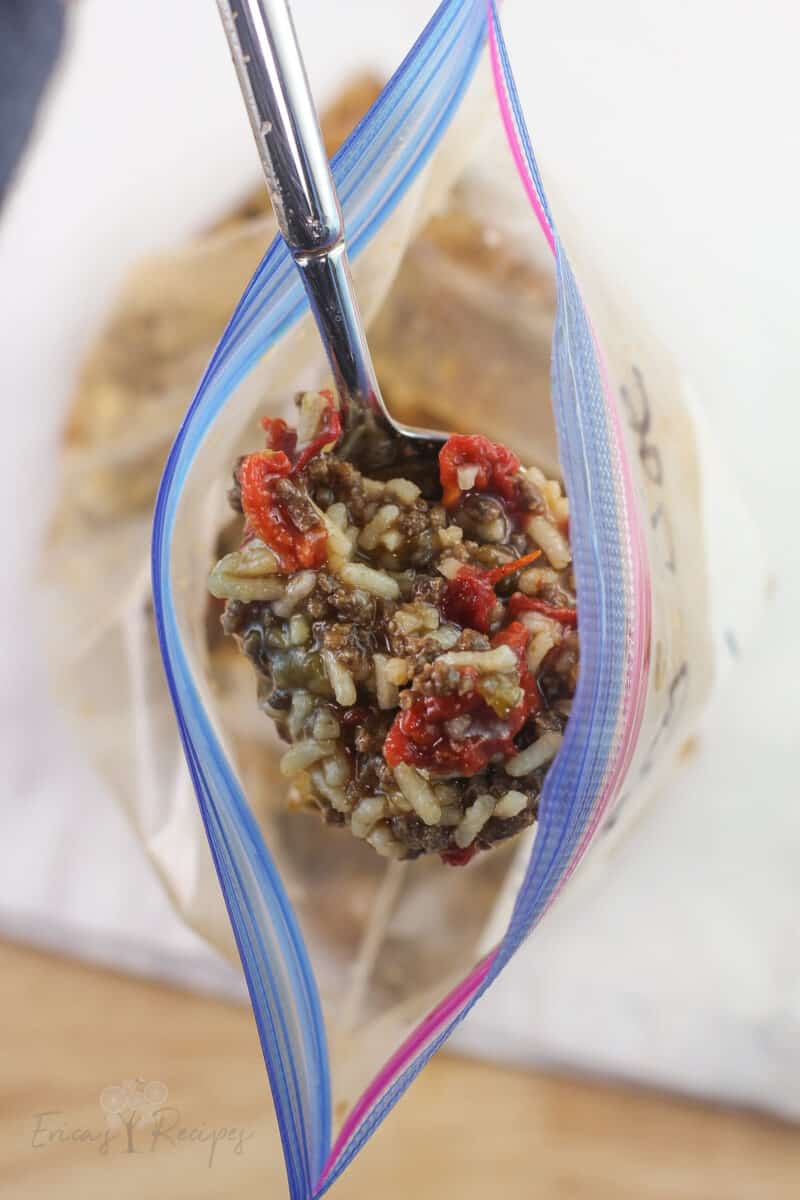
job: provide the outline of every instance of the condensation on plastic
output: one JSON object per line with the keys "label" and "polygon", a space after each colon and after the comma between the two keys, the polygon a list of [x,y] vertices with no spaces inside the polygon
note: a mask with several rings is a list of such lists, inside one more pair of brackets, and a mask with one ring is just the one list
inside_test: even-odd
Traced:
{"label": "condensation on plastic", "polygon": [[[629,780],[646,777],[673,737],[677,710],[687,704],[686,664],[703,631],[689,636],[679,620],[686,584],[656,561],[669,504],[653,494],[664,482],[647,477],[655,453],[662,469],[670,455],[656,442],[659,418],[632,398],[626,369],[632,365],[634,383],[643,379],[636,355],[620,351],[606,367],[533,158],[495,9],[483,0],[445,0],[399,70],[333,162],[354,259],[364,259],[377,234],[386,239],[453,118],[489,37],[489,54],[504,126],[519,176],[555,257],[558,297],[552,368],[552,398],[561,464],[571,507],[571,528],[581,632],[581,665],[578,687],[561,751],[547,776],[534,848],[501,942],[420,1024],[388,1060],[346,1118],[333,1147],[328,1051],[316,982],[292,907],[229,761],[192,639],[192,609],[186,594],[195,579],[184,513],[194,493],[189,478],[199,459],[215,455],[221,472],[229,460],[230,442],[215,436],[217,416],[241,401],[239,384],[270,348],[294,329],[306,308],[303,293],[282,242],[274,242],[248,287],[214,355],[170,454],[159,494],[153,536],[153,586],[160,643],[184,749],[249,987],[282,1137],[292,1197],[318,1196],[338,1177],[409,1083],[497,975],[558,893]],[[660,664],[651,670],[652,621],[658,625]],[[605,350],[606,321],[597,322]]]}

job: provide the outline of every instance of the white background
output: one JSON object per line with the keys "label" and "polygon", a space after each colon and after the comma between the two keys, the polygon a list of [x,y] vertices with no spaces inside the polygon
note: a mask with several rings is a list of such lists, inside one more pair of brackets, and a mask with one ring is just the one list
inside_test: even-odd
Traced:
{"label": "white background", "polygon": [[[556,1058],[800,1112],[800,1007],[798,759],[798,447],[800,436],[797,326],[800,268],[796,55],[800,26],[797,7],[780,0],[652,4],[621,0],[550,5],[507,1],[507,35],[532,136],[544,168],[590,237],[608,280],[619,279],[695,382],[716,437],[761,529],[778,588],[730,689],[718,700],[698,755],[621,851],[613,882],[587,906],[567,900],[470,1022],[469,1044],[491,1053]],[[173,975],[227,986],[230,976],[171,918],[159,886],[47,700],[41,641],[29,627],[26,585],[56,474],[58,425],[79,364],[129,266],[148,250],[170,246],[216,216],[258,178],[254,152],[213,0],[81,0],[67,57],[41,118],[36,140],[0,219],[0,322],[6,419],[0,491],[6,581],[0,624],[14,631],[4,644],[0,716],[5,791],[0,838],[0,927],[13,934]],[[294,11],[318,101],[322,104],[354,67],[394,67],[432,10],[428,1],[295,0]]]}

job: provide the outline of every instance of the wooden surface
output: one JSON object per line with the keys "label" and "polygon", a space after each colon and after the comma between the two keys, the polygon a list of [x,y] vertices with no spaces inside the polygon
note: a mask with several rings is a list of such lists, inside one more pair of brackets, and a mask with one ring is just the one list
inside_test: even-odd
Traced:
{"label": "wooden surface", "polygon": [[[1,944],[3,1067],[0,1100],[0,1195],[28,1200],[106,1200],[276,1198],[286,1196],[283,1168],[256,1034],[249,1011]],[[381,1198],[485,1200],[488,1195],[563,1200],[794,1200],[800,1197],[800,1130],[748,1114],[720,1111],[640,1091],[544,1077],[441,1056],[428,1067],[348,1173],[329,1193],[335,1200]],[[99,1099],[105,1088],[137,1078],[166,1084],[172,1124],[153,1142],[152,1128],[125,1129],[108,1124]],[[105,1131],[116,1131],[102,1153]],[[222,1141],[221,1130],[235,1130]]]}

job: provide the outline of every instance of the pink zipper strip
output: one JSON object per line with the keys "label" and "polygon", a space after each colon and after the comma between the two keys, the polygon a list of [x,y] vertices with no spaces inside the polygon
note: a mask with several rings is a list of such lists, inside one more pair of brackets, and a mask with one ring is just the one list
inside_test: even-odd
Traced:
{"label": "pink zipper strip", "polygon": [[497,951],[493,951],[428,1014],[389,1059],[364,1092],[346,1119],[330,1153],[317,1186],[318,1190],[322,1187],[341,1153],[351,1139],[365,1114],[380,1098],[407,1065],[441,1029],[469,1000],[482,983],[491,968]]}

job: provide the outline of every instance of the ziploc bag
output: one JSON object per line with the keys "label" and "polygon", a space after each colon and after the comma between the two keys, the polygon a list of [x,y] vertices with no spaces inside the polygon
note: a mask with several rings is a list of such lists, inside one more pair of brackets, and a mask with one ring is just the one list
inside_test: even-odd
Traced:
{"label": "ziploc bag", "polygon": [[[299,281],[282,242],[274,242],[248,287],[215,353],[170,454],[158,498],[153,539],[153,586],[161,648],[187,761],[248,984],[274,1097],[292,1197],[320,1195],[338,1176],[417,1073],[500,971],[569,878],[595,835],[615,824],[646,796],[705,695],[711,670],[693,433],[670,362],[634,328],[627,309],[613,309],[591,272],[591,258],[552,217],[526,132],[495,10],[479,0],[445,0],[399,70],[334,160],[362,308],[368,323],[379,316],[410,241],[447,200],[456,184],[480,169],[483,118],[499,109],[508,146],[503,196],[527,199],[531,244],[537,216],[555,263],[557,305],[552,360],[552,408],[558,455],[571,507],[571,536],[578,595],[581,660],[578,688],[562,747],[546,779],[537,832],[507,929],[497,945],[467,967],[456,957],[444,962],[437,981],[419,979],[412,963],[400,961],[391,1005],[371,1009],[362,977],[358,997],[330,959],[330,939],[315,939],[314,910],[339,911],[354,873],[378,872],[363,915],[354,968],[366,973],[375,959],[369,939],[383,930],[403,888],[410,949],[422,959],[449,900],[481,891],[481,872],[504,860],[495,850],[459,873],[430,864],[353,863],[371,850],[285,813],[285,787],[274,772],[273,814],[264,839],[249,803],[207,658],[205,580],[223,523],[227,473],[238,452],[256,444],[259,416],[285,411],[287,397],[322,380],[322,356]],[[512,447],[548,468],[547,412],[523,391],[497,397],[497,407],[514,413]],[[278,751],[264,728],[260,774],[269,779]],[[488,192],[499,183],[493,165],[485,182]]]}

